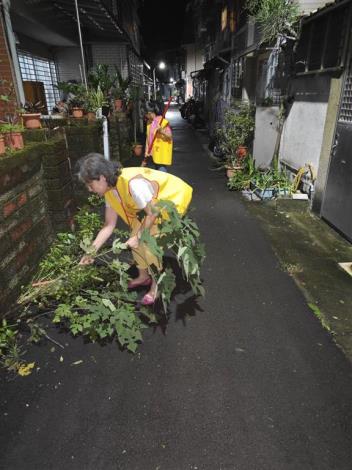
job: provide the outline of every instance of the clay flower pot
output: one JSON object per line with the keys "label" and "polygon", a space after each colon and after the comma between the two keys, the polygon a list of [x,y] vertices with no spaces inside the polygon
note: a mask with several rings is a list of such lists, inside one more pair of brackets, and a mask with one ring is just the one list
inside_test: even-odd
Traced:
{"label": "clay flower pot", "polygon": [[236,151],[236,156],[239,158],[245,158],[248,154],[248,147],[244,146],[239,146]]}
{"label": "clay flower pot", "polygon": [[41,123],[40,119],[41,117],[41,113],[24,113],[26,114],[22,114],[23,123],[26,128],[29,129],[36,129],[41,128]]}
{"label": "clay flower pot", "polygon": [[6,150],[5,144],[5,140],[3,135],[0,135],[0,155],[1,155],[5,154]]}
{"label": "clay flower pot", "polygon": [[143,145],[141,144],[137,144],[133,146],[133,152],[136,157],[141,157],[143,154]]}
{"label": "clay flower pot", "polygon": [[72,116],[75,118],[82,118],[84,114],[84,112],[82,108],[74,107],[72,109]]}
{"label": "clay flower pot", "polygon": [[96,120],[96,116],[95,112],[88,112],[87,115],[88,122],[94,122]]}
{"label": "clay flower pot", "polygon": [[121,99],[115,99],[114,103],[115,111],[122,111],[123,107],[123,100]]}
{"label": "clay flower pot", "polygon": [[236,172],[243,170],[243,167],[240,165],[234,166],[230,165],[226,165],[226,172],[227,178],[230,178],[234,176]]}
{"label": "clay flower pot", "polygon": [[14,150],[18,150],[23,148],[24,146],[23,137],[21,132],[15,132],[17,131],[13,132],[9,132],[5,134],[5,140],[6,146],[7,146]]}

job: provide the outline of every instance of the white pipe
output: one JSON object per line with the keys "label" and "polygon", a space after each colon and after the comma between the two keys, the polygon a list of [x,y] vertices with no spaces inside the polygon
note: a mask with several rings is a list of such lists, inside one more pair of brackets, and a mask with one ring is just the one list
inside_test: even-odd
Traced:
{"label": "white pipe", "polygon": [[153,80],[154,96],[154,101],[156,101],[156,82],[155,71],[155,67],[153,70]]}
{"label": "white pipe", "polygon": [[82,60],[83,75],[83,79],[86,90],[88,89],[87,83],[86,70],[85,60],[84,53],[82,37],[80,19],[78,4],[78,0],[75,0],[76,17],[78,28],[79,37],[81,54]]}
{"label": "white pipe", "polygon": [[106,116],[102,116],[103,122],[103,150],[105,159],[110,160],[109,138],[108,127],[108,120]]}
{"label": "white pipe", "polygon": [[23,86],[22,78],[20,70],[15,39],[9,12],[10,6],[10,0],[3,0],[2,2],[5,22],[6,34],[8,40],[8,44],[10,51],[12,62],[14,72],[16,81],[16,86],[20,103],[25,103],[25,96]]}

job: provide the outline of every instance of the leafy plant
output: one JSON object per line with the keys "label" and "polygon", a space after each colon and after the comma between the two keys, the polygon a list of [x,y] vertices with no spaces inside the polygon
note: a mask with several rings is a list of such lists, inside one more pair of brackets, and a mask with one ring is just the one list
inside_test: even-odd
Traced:
{"label": "leafy plant", "polygon": [[7,133],[22,132],[24,129],[22,125],[16,122],[4,122],[0,121],[0,133]]}
{"label": "leafy plant", "polygon": [[2,89],[2,94],[0,94],[0,101],[7,103],[11,101],[11,100],[15,100],[16,95],[15,90],[15,88],[13,82],[3,79],[0,78],[0,85]]}
{"label": "leafy plant", "polygon": [[22,106],[22,110],[21,108],[22,113],[31,113],[29,114],[37,113],[41,113],[45,107],[42,103],[41,101],[33,102],[26,101]]}
{"label": "leafy plant", "polygon": [[85,86],[81,83],[59,82],[56,86],[57,89],[63,92],[66,96],[67,103],[69,108],[78,107],[82,107],[85,101],[86,91]]}
{"label": "leafy plant", "polygon": [[116,86],[118,78],[116,74],[111,74],[109,70],[109,66],[106,64],[97,64],[94,69],[89,72],[88,77],[88,85],[90,89],[98,90],[99,87],[105,98],[111,93],[112,88]]}
{"label": "leafy plant", "polygon": [[225,154],[228,164],[235,166],[239,165],[240,160],[237,154],[239,146],[247,146],[253,138],[255,121],[254,118],[254,110],[251,105],[244,103],[237,108],[231,108],[226,111],[224,117],[224,122],[223,126],[217,129],[216,135],[220,149]]}
{"label": "leafy plant", "polygon": [[235,172],[233,176],[228,180],[227,185],[229,190],[240,191],[249,188],[252,180],[258,172],[255,166],[255,161],[252,155],[248,155],[243,161],[243,168]]}
{"label": "leafy plant", "polygon": [[[205,256],[204,246],[199,242],[199,229],[189,216],[180,217],[180,216],[174,204],[168,201],[160,201],[155,205],[156,210],[167,215],[167,219],[159,224],[159,234],[157,238],[151,236],[149,232],[144,230],[141,237],[141,242],[145,242],[154,255],[161,261],[163,256],[167,251],[171,251],[175,255],[178,262],[181,267],[184,276],[191,286],[193,291],[197,295],[204,295],[204,291],[200,277],[200,268]],[[170,301],[171,294],[175,285],[175,277],[172,271],[166,271],[158,278],[158,284],[161,294],[162,301],[165,309]]]}
{"label": "leafy plant", "polygon": [[17,341],[18,327],[17,325],[9,325],[6,319],[3,319],[0,328],[0,363],[5,367],[10,370],[14,370],[20,365],[23,352]]}
{"label": "leafy plant", "polygon": [[247,8],[250,14],[254,16],[260,27],[262,35],[262,42],[270,42],[282,39],[283,38],[296,40],[297,34],[299,16],[299,11],[298,4],[292,0],[247,0]]}
{"label": "leafy plant", "polygon": [[98,85],[97,89],[91,89],[86,92],[85,99],[84,107],[87,112],[94,112],[94,113],[105,105],[108,105],[108,101],[105,97],[99,85]]}
{"label": "leafy plant", "polygon": [[118,68],[115,65],[115,69],[116,83],[112,90],[112,95],[114,99],[125,99],[127,96],[127,91],[129,86],[131,82],[131,78],[129,76],[125,79],[123,79],[122,75]]}
{"label": "leafy plant", "polygon": [[281,194],[280,193],[284,192],[291,195],[293,185],[288,176],[286,172],[279,169],[272,168],[265,171],[260,171],[253,175],[251,179],[251,183],[257,188],[262,191],[264,191],[267,189],[273,189],[276,196]]}

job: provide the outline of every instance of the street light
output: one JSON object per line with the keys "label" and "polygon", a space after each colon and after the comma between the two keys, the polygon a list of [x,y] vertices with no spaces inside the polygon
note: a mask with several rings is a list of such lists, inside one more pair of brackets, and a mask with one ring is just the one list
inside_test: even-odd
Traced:
{"label": "street light", "polygon": [[[155,73],[156,67],[154,67],[153,70],[153,76],[154,94],[154,101],[156,101],[156,80]],[[165,63],[162,60],[160,63],[159,61],[158,67],[160,70],[164,70],[166,67]]]}

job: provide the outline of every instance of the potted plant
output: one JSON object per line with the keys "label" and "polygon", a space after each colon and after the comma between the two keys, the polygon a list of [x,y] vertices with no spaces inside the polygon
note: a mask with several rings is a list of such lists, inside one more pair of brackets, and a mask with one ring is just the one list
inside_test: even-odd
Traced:
{"label": "potted plant", "polygon": [[233,172],[243,167],[243,163],[242,161],[248,153],[248,146],[253,138],[255,121],[254,118],[254,114],[252,106],[244,103],[237,108],[230,108],[225,113],[223,125],[217,129],[217,137],[220,149],[226,157],[227,163],[228,176],[233,174]]}
{"label": "potted plant", "polygon": [[36,129],[41,128],[41,123],[40,119],[42,110],[44,109],[44,105],[39,101],[35,103],[29,102],[26,101],[22,107],[22,111],[21,115],[25,128],[30,129]]}
{"label": "potted plant", "polygon": [[98,86],[100,88],[104,96],[105,97],[109,96],[112,90],[116,85],[118,80],[117,73],[110,73],[108,64],[97,64],[94,69],[91,70],[88,75],[88,84],[89,88],[94,90],[98,90]]}
{"label": "potted plant", "polygon": [[131,81],[130,77],[123,79],[121,74],[118,68],[115,65],[115,70],[116,84],[113,88],[112,91],[112,95],[114,99],[114,106],[116,111],[122,111],[123,107],[124,100],[126,99],[127,91]]}
{"label": "potted plant", "polygon": [[4,137],[5,142],[5,146],[10,148],[14,150],[22,149],[24,146],[23,138],[22,134],[23,130],[23,126],[18,122],[18,116],[13,116],[15,117],[10,117],[8,121],[1,121],[0,128],[0,132]]}
{"label": "potted plant", "polygon": [[84,108],[83,108],[85,100],[86,90],[83,84],[77,83],[64,82],[60,82],[55,86],[65,95],[64,99],[65,99],[70,110],[74,118],[82,118],[84,114]]}
{"label": "potted plant", "polygon": [[114,102],[114,107],[115,111],[122,111],[124,102],[125,94],[119,87],[117,87],[113,89],[112,94]]}
{"label": "potted plant", "polygon": [[251,181],[251,186],[255,194],[263,200],[277,198],[277,197],[290,195],[292,192],[293,185],[285,171],[282,171],[279,167],[276,159],[275,159],[273,167],[265,171],[258,172],[252,176]]}
{"label": "potted plant", "polygon": [[99,84],[97,90],[92,89],[88,90],[86,94],[84,108],[87,113],[88,121],[91,122],[95,120],[96,118],[97,111],[107,105],[108,103],[104,96]]}
{"label": "potted plant", "polygon": [[252,155],[248,155],[244,161],[243,168],[239,171],[235,172],[229,179],[227,183],[228,189],[236,191],[245,190],[250,188],[251,182],[255,176],[258,172],[255,165],[255,161]]}
{"label": "potted plant", "polygon": [[75,118],[82,118],[84,115],[84,98],[81,96],[77,95],[69,99],[69,106],[71,110],[72,116]]}
{"label": "potted plant", "polygon": [[142,157],[143,155],[143,144],[142,144],[139,142],[136,142],[132,143],[132,148],[133,154],[137,157]]}

